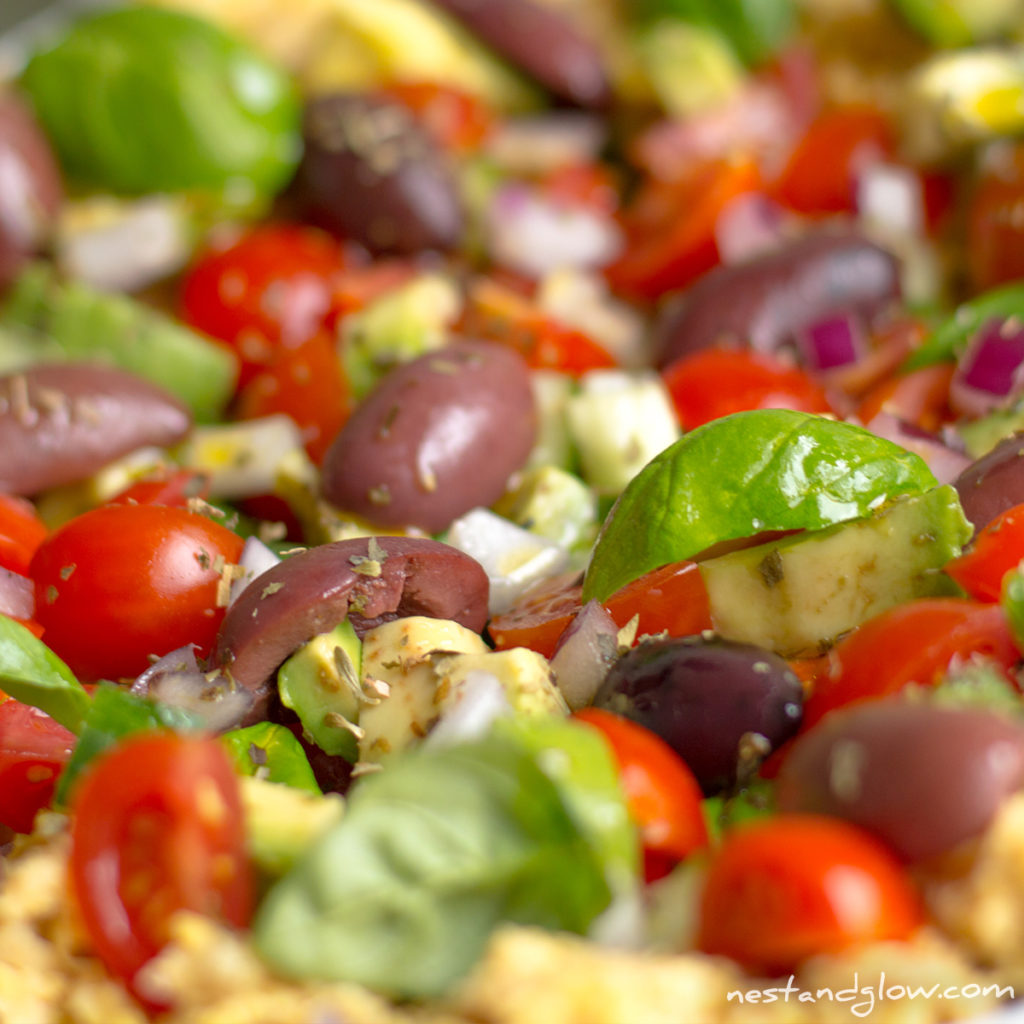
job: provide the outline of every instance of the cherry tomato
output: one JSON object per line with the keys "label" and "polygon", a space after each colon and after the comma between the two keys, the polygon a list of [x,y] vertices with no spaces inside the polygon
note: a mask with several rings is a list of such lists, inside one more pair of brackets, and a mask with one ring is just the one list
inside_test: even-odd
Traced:
{"label": "cherry tomato", "polygon": [[944,569],[971,596],[981,601],[998,602],[1001,597],[1003,580],[1007,572],[1015,569],[1024,557],[1024,505],[1018,505],[1005,510],[977,533],[964,553],[947,563]]}
{"label": "cherry tomato", "polygon": [[984,656],[1008,673],[1020,659],[1004,610],[998,605],[965,599],[936,597],[922,598],[893,607],[866,621],[836,644],[828,657],[825,671],[815,677],[803,711],[802,730],[808,729],[833,709],[861,700],[891,695],[913,682],[927,686],[938,683],[956,657]]}
{"label": "cherry tomato", "polygon": [[611,712],[591,707],[575,712],[574,717],[601,732],[612,749],[631,814],[639,827],[643,846],[646,881],[651,882],[667,874],[674,865],[708,843],[707,827],[703,812],[703,794],[698,782],[686,764],[659,736],[638,724]]}
{"label": "cherry tomato", "polygon": [[186,508],[191,500],[196,498],[204,499],[210,494],[210,483],[208,474],[190,469],[179,469],[175,470],[163,470],[134,482],[109,500],[108,504],[156,504]]}
{"label": "cherry tomato", "polygon": [[530,588],[514,608],[491,619],[488,625],[488,632],[496,648],[502,650],[518,647],[527,647],[549,658],[554,654],[559,638],[581,607],[582,584],[578,573],[572,572],[551,577]]}
{"label": "cherry tomato", "polygon": [[184,909],[242,928],[249,923],[252,901],[250,870],[245,851],[244,819],[238,784],[225,749],[213,738],[179,735],[169,731],[135,734],[97,757],[83,773],[76,786],[72,806],[70,877],[73,895],[92,946],[110,971],[130,984],[140,968],[166,945],[171,916]]}
{"label": "cherry tomato", "polygon": [[280,348],[295,347],[320,330],[331,307],[333,289],[346,263],[340,244],[328,234],[308,226],[281,223],[256,226],[224,248],[213,249],[200,256],[185,276],[181,294],[181,317],[193,327],[228,344],[240,356],[240,388],[259,370],[269,363]]}
{"label": "cherry tomato", "polygon": [[348,267],[335,282],[331,292],[330,311],[327,321],[328,332],[334,332],[345,315],[362,309],[377,299],[411,281],[419,273],[413,261],[394,258],[377,260],[368,265]]}
{"label": "cherry tomato", "polygon": [[966,249],[971,254],[966,264],[974,288],[979,291],[1024,277],[1024,221],[1020,215],[1024,198],[1024,145],[1014,142],[1000,152],[1000,159],[989,161],[983,169],[968,204]]}
{"label": "cherry tomato", "polygon": [[684,431],[737,411],[770,408],[785,408],[816,413],[829,413],[833,411],[823,388],[803,370],[775,356],[745,348],[721,346],[706,349],[680,358],[665,368],[662,374]]}
{"label": "cherry tomato", "polygon": [[457,153],[468,153],[477,150],[492,132],[495,120],[492,112],[481,99],[456,87],[436,81],[404,80],[387,84],[382,90],[384,94],[396,100],[412,112],[441,147]]}
{"label": "cherry tomato", "polygon": [[27,574],[32,556],[47,534],[47,528],[29,501],[18,496],[0,493],[0,566],[23,575]]}
{"label": "cherry tomato", "polygon": [[77,737],[41,710],[0,694],[0,823],[18,832],[31,833],[36,812],[50,804],[57,779],[70,757]]}
{"label": "cherry tomato", "polygon": [[225,609],[220,599],[224,567],[238,562],[243,539],[205,515],[163,505],[109,505],[81,514],[51,534],[38,550],[29,571],[35,583],[36,617],[46,632],[47,643],[82,680],[114,679],[137,676],[148,666],[150,655],[161,655],[190,642],[197,645],[200,657],[210,650]]}
{"label": "cherry tomato", "polygon": [[627,297],[651,302],[670,291],[683,288],[720,261],[714,232],[718,218],[729,203],[741,194],[758,191],[763,185],[756,161],[748,157],[709,162],[698,166],[679,182],[648,182],[635,202],[623,212],[622,220],[627,239],[625,251],[606,268],[606,277],[612,289]]}
{"label": "cherry tomato", "polygon": [[542,191],[547,195],[566,204],[588,207],[607,214],[613,213],[618,209],[620,188],[611,169],[607,165],[583,162],[562,163],[544,174],[539,183]]}
{"label": "cherry tomato", "polygon": [[813,121],[792,153],[775,186],[776,195],[785,205],[798,212],[809,214],[829,214],[855,211],[855,188],[858,172],[867,164],[890,155],[894,148],[891,125],[881,112],[869,106],[857,105],[840,107],[825,111]]}
{"label": "cherry tomato", "polygon": [[949,385],[955,371],[955,363],[940,363],[907,373],[889,376],[873,387],[862,399],[857,409],[857,417],[866,425],[880,412],[886,412],[928,431],[935,432],[952,417],[948,404]]}
{"label": "cherry tomato", "polygon": [[820,816],[790,814],[757,819],[728,831],[709,866],[700,902],[698,947],[706,953],[731,957],[753,972],[776,975],[792,972],[809,956],[839,952],[859,942],[908,940],[923,921],[919,897],[908,876],[894,854],[870,833],[842,820]]}
{"label": "cherry tomato", "polygon": [[238,417],[243,420],[281,413],[289,415],[300,428],[306,450],[312,460],[319,465],[332,441],[350,415],[353,407],[353,398],[333,341],[321,332],[295,348],[280,352],[272,362],[252,378],[239,394],[235,410]]}

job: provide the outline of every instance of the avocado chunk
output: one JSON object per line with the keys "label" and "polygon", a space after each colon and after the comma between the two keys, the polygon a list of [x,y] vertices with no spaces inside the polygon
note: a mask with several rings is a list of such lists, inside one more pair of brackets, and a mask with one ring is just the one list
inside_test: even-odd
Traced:
{"label": "avocado chunk", "polygon": [[699,567],[708,591],[712,621],[722,637],[757,644],[789,657],[823,650],[837,637],[890,606],[921,596],[958,593],[956,585],[941,570],[949,559],[956,556],[972,534],[954,489],[947,485],[895,500],[872,516],[754,546],[701,562]]}
{"label": "avocado chunk", "polygon": [[358,724],[362,706],[377,699],[372,692],[364,690],[361,673],[361,643],[351,623],[346,619],[331,631],[314,637],[287,660],[278,671],[278,688],[282,703],[296,712],[307,736],[328,754],[343,757],[352,762],[356,761]]}

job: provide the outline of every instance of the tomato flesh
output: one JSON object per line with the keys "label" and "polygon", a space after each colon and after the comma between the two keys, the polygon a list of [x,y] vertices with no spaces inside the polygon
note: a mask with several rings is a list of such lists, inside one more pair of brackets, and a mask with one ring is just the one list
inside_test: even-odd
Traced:
{"label": "tomato flesh", "polygon": [[944,571],[954,579],[973,597],[980,601],[1000,601],[1003,581],[1007,573],[1016,569],[1024,556],[1024,505],[1017,505],[1004,511],[977,533],[967,550],[944,567]]}
{"label": "tomato flesh", "polygon": [[47,528],[29,501],[18,496],[0,493],[0,567],[26,576],[33,555],[48,533]]}

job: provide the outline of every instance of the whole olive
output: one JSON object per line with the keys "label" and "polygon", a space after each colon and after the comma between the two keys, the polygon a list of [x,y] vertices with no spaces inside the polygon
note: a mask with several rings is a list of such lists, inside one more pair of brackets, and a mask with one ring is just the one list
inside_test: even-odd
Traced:
{"label": "whole olive", "polygon": [[784,659],[762,648],[709,636],[648,639],[626,653],[613,665],[595,699],[595,705],[620,714],[656,732],[686,761],[708,796],[730,788],[740,779],[745,767],[751,767],[796,732],[801,720],[803,691],[799,681]]}
{"label": "whole olive", "polygon": [[1024,434],[1017,433],[1000,441],[994,448],[965,468],[952,484],[958,493],[965,516],[978,531],[1006,510],[1024,501]]}

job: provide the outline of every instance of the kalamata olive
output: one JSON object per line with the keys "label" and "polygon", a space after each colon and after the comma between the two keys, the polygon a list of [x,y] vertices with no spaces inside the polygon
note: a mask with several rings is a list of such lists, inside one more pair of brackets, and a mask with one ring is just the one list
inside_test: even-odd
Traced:
{"label": "kalamata olive", "polygon": [[606,107],[611,99],[611,88],[602,54],[561,11],[533,0],[432,0],[436,5],[458,19],[477,37],[511,63],[541,84],[556,97],[580,107],[598,109]]}
{"label": "kalamata olive", "polygon": [[947,851],[984,831],[1004,799],[1024,785],[1024,728],[1004,715],[976,708],[955,708],[924,701],[889,698],[863,703],[833,712],[792,744],[778,775],[778,801],[783,810],[837,815],[872,830],[907,861],[919,861]]}
{"label": "kalamata olive", "polygon": [[0,88],[0,289],[12,280],[28,258],[46,245],[63,199],[62,179],[52,149],[27,104],[13,90]]}
{"label": "kalamata olive", "polygon": [[285,659],[314,636],[332,629],[347,616],[359,634],[384,621],[405,616],[420,615],[454,620],[479,633],[487,618],[488,580],[482,566],[457,549],[431,539],[388,536],[336,541],[291,556],[258,577],[228,609],[221,627],[213,659],[241,685],[258,694],[256,714],[266,708],[267,682]]}
{"label": "kalamata olive", "polygon": [[626,653],[612,667],[596,696],[595,705],[628,717],[658,734],[686,761],[708,796],[732,787],[745,768],[751,768],[798,729],[802,711],[802,686],[784,659],[757,646],[704,636],[648,639]]}
{"label": "kalamata olive", "polygon": [[326,499],[342,509],[386,527],[415,526],[434,534],[471,508],[493,504],[503,493],[510,475],[521,467],[532,448],[536,430],[534,404],[527,365],[515,350],[497,343],[464,341],[427,354],[394,369],[357,409],[328,449],[323,465],[322,486]]}
{"label": "kalamata olive", "polygon": [[1018,433],[1001,441],[990,451],[966,467],[954,481],[965,516],[978,531],[1006,510],[1024,502],[1024,433]]}
{"label": "kalamata olive", "polygon": [[659,364],[665,366],[677,358],[722,341],[748,344],[757,350],[770,351],[793,339],[800,331],[830,317],[847,313],[871,319],[900,296],[899,266],[893,255],[855,232],[819,229],[748,261],[714,268],[665,306],[655,326],[655,347]]}
{"label": "kalamata olive", "polygon": [[361,243],[374,253],[413,253],[425,250],[449,250],[462,239],[465,221],[455,175],[435,142],[405,107],[393,100],[366,94],[335,93],[318,96],[308,103],[304,118],[305,149],[292,190],[304,215],[337,234]]}
{"label": "kalamata olive", "polygon": [[161,388],[129,372],[109,366],[85,363],[42,363],[0,378],[0,491],[29,496],[49,488],[85,479],[113,460],[145,445],[165,447],[181,440],[191,428],[191,416],[183,404]]}

